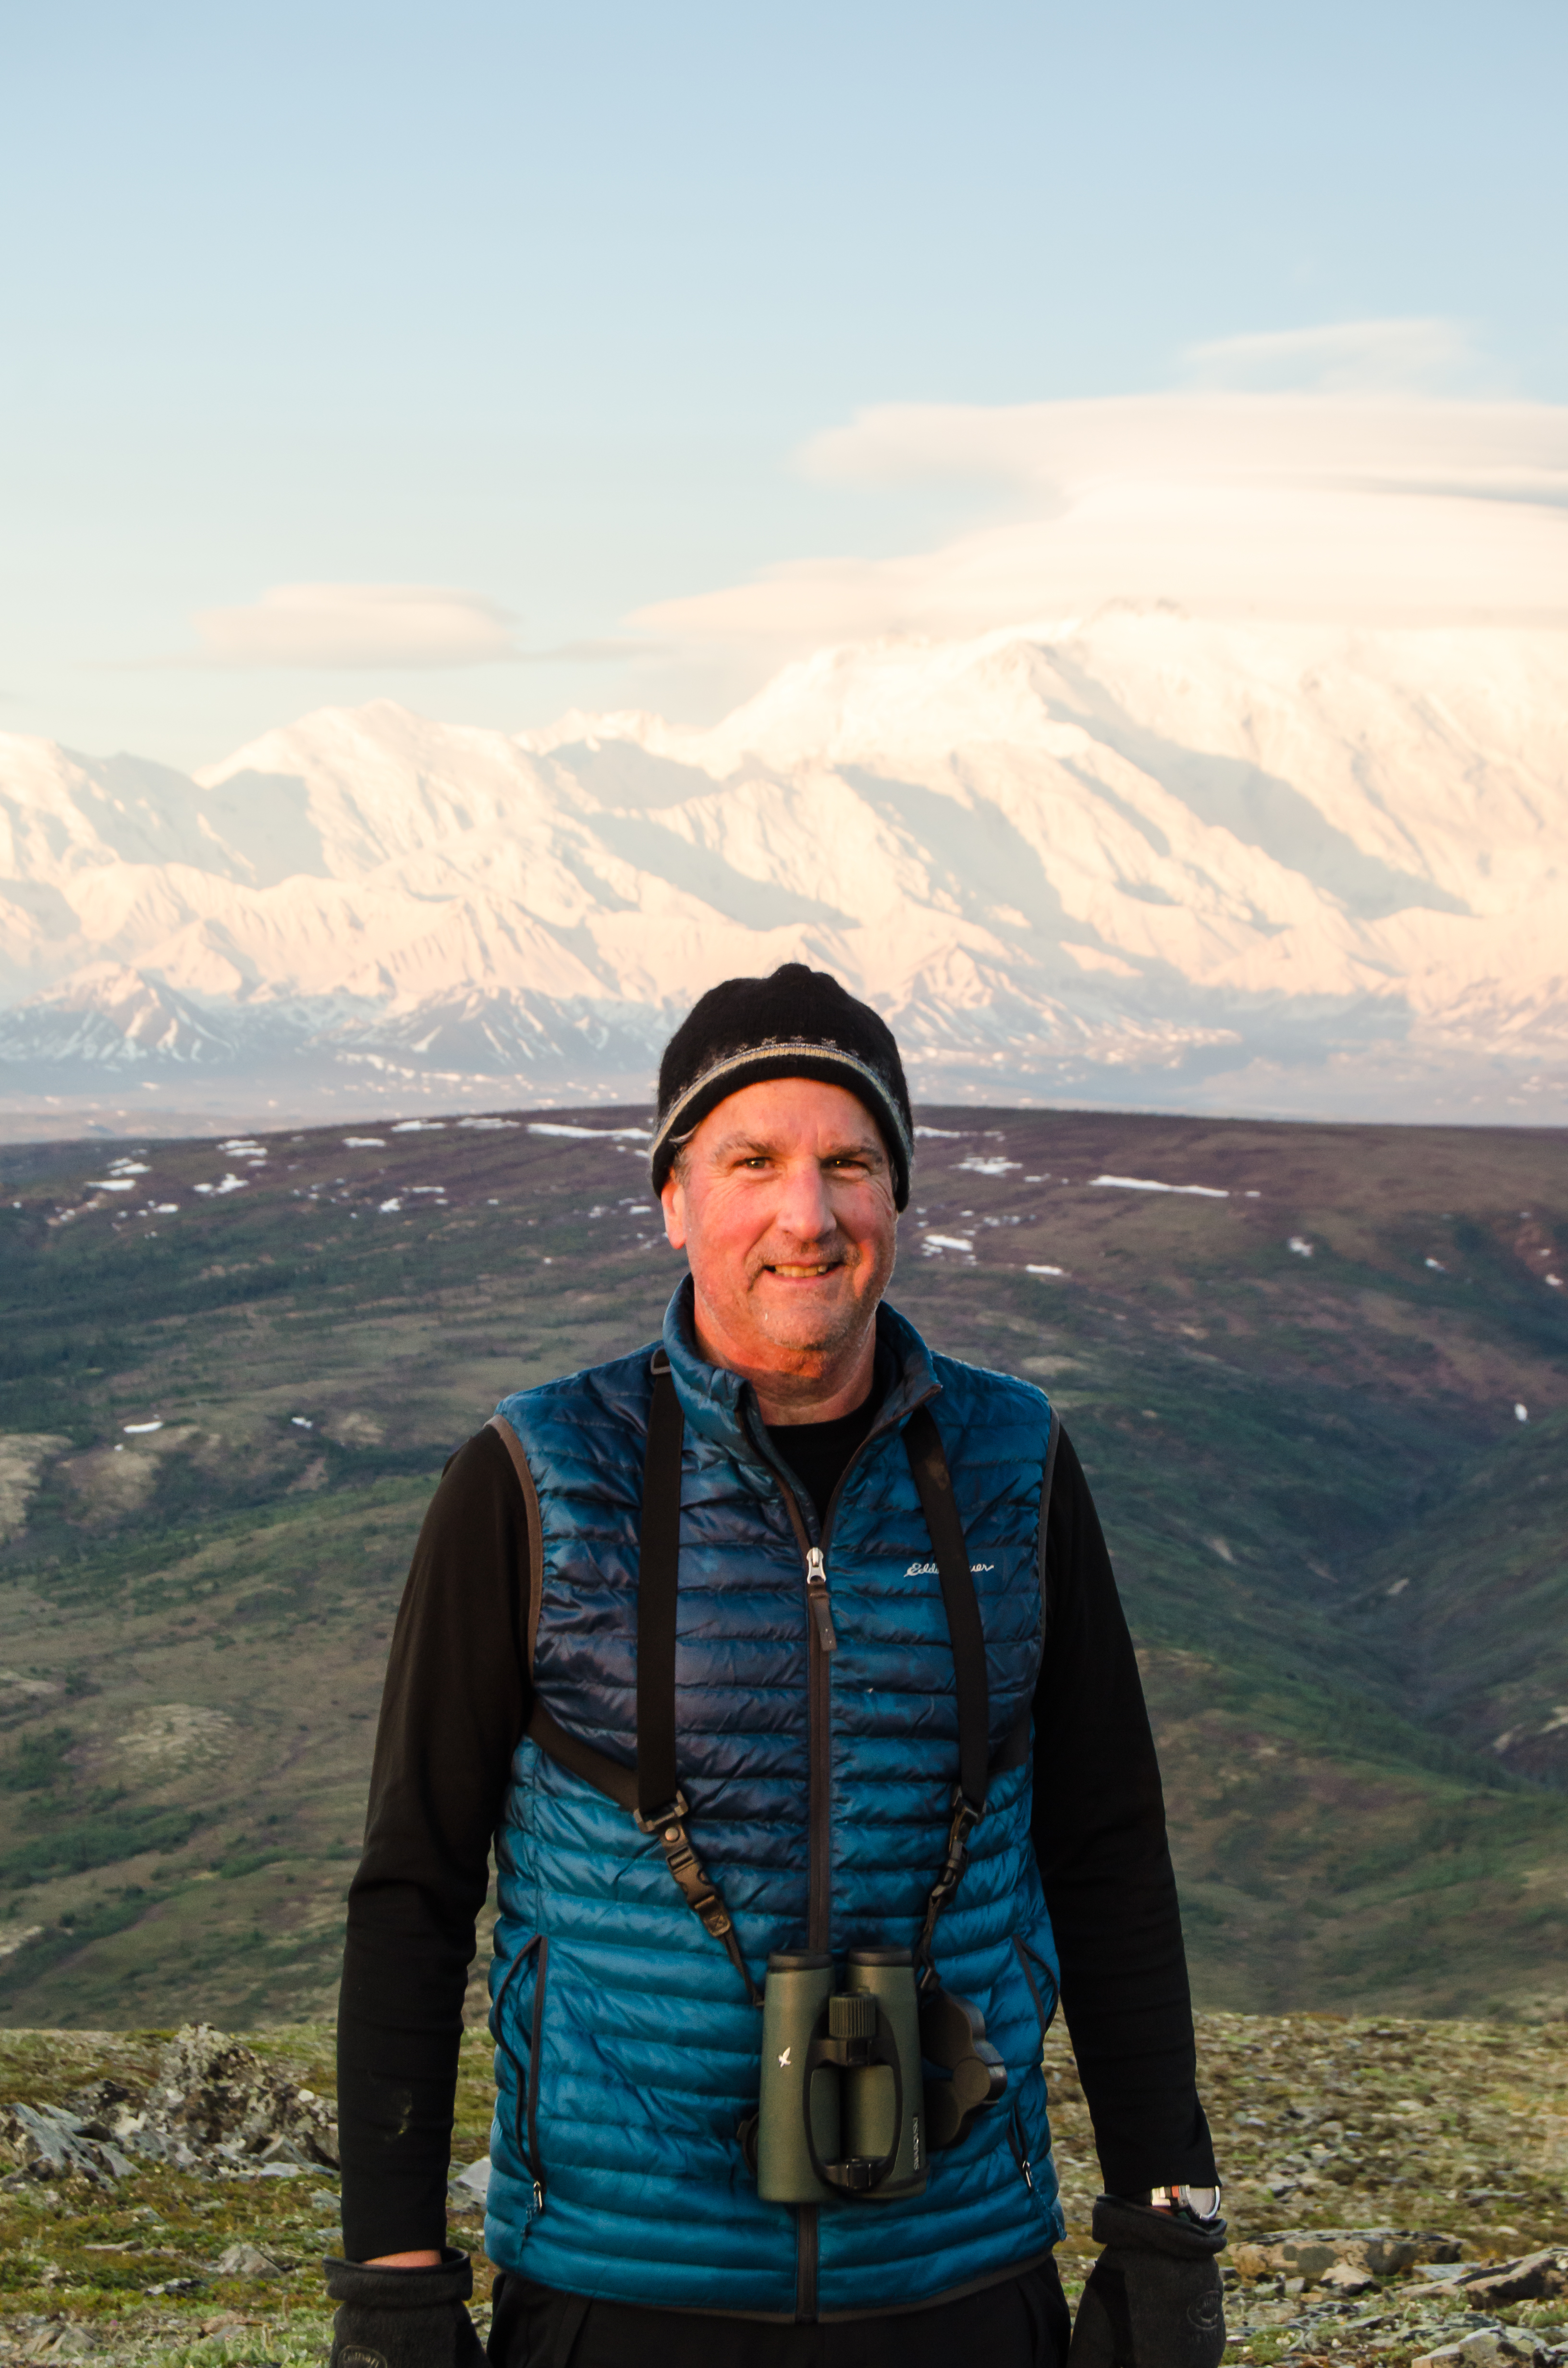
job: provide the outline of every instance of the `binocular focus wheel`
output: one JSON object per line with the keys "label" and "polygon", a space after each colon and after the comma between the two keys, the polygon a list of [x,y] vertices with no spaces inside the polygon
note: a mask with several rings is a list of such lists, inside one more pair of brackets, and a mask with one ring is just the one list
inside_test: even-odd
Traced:
{"label": "binocular focus wheel", "polygon": [[843,2062],[851,2053],[857,2068],[885,2067],[891,2071],[893,2089],[893,2138],[891,2149],[881,2157],[848,2157],[825,2164],[818,2154],[808,2105],[805,2127],[807,2147],[814,2174],[824,2186],[850,2194],[869,2194],[890,2176],[897,2160],[904,2112],[903,2087],[898,2048],[879,2003],[869,1998],[870,2016],[854,2016],[863,2028],[852,2040],[836,2040],[830,2036],[835,2007],[845,1994],[839,1993],[824,2003],[806,2058],[806,2093],[809,2101],[811,2078],[818,2067]]}

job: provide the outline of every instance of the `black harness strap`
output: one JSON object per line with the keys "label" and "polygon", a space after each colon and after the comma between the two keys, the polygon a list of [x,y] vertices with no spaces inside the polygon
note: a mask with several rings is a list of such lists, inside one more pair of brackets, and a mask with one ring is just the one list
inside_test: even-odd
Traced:
{"label": "black harness strap", "polygon": [[596,1787],[627,1812],[636,1815],[638,1802],[636,1772],[586,1744],[561,1725],[537,1698],[525,1732],[551,1759]]}
{"label": "black harness strap", "polygon": [[723,1896],[701,1866],[687,1830],[690,1811],[676,1774],[676,1653],[683,1419],[665,1354],[660,1349],[653,1359],[640,1536],[637,1673],[637,1763],[634,1770],[585,1743],[562,1727],[537,1698],[526,1733],[546,1755],[630,1812],[641,1831],[656,1839],[686,1903],[729,1955],[753,2004],[760,2007],[763,1998],[746,1966]]}
{"label": "black harness strap", "polygon": [[723,1897],[698,1860],[687,1828],[689,1805],[678,1784],[676,1755],[676,1643],[681,1470],[684,1421],[666,1352],[660,1349],[653,1357],[641,1521],[638,1606],[636,1824],[657,1839],[685,1900],[709,1933],[722,1943],[741,1976],[752,2004],[760,2008],[763,1996],[750,1975]]}
{"label": "black harness strap", "polygon": [[928,1407],[921,1406],[911,1416],[903,1432],[907,1456],[936,1559],[953,1659],[960,1746],[960,1772],[944,1861],[928,1900],[925,1918],[914,1952],[918,1986],[924,1994],[939,1987],[932,1952],[938,1918],[957,1890],[967,1865],[969,1839],[984,1815],[989,1781],[989,1694],[983,1628],[961,1524],[939,1431]]}
{"label": "black harness strap", "polygon": [[970,1566],[970,1559],[939,1431],[928,1407],[921,1406],[910,1417],[904,1430],[905,1449],[937,1562],[954,1666],[960,1746],[960,1790],[977,1817],[983,1812],[989,1782],[989,1695],[983,1628]]}

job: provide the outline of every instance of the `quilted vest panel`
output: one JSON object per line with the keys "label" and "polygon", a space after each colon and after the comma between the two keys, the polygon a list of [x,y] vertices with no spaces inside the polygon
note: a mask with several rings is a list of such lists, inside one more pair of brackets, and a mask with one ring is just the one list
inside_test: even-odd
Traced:
{"label": "quilted vest panel", "polygon": [[[610,1800],[522,1740],[496,1838],[499,1907],[491,1984],[497,2087],[485,2244],[496,2263],[567,2292],[666,2306],[796,2318],[901,2308],[1005,2276],[1042,2255],[1062,2233],[1040,2056],[1058,1980],[1055,1952],[1030,1841],[1028,1760],[994,1780],[959,1893],[937,1929],[936,1959],[945,1986],[977,2002],[1009,2072],[1006,2097],[954,2148],[933,2155],[926,2193],[901,2203],[846,2201],[807,2211],[761,2203],[735,2133],[758,2096],[760,2020],[727,1956],[686,1907],[654,1843]],[[943,1855],[959,1760],[954,1676],[938,1577],[899,1431],[915,1406],[928,1403],[943,1435],[985,1632],[993,1757],[1028,1713],[1041,1654],[1040,1508],[1051,1419],[1044,1395],[1028,1384],[931,1355],[910,1326],[886,1306],[879,1314],[879,1423],[841,1483],[824,1546],[838,1651],[828,1657],[828,1749],[818,1748],[819,1931],[826,1917],[832,1946],[913,1944]],[[663,1333],[685,1416],[676,1672],[679,1771],[697,1852],[725,1896],[748,1965],[760,1982],[770,1950],[806,1946],[812,1902],[811,1646],[801,1547],[749,1388],[696,1355],[686,1283],[672,1303]],[[539,1697],[563,1727],[630,1769],[635,1763],[635,1589],[652,1349],[502,1401],[539,1492],[544,1557],[533,1677]],[[818,1540],[811,1502],[795,1490],[801,1519]]]}

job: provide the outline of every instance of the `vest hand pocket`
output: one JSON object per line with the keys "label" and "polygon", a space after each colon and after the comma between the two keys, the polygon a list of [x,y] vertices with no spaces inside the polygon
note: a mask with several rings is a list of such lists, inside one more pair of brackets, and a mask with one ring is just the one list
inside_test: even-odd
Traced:
{"label": "vest hand pocket", "polygon": [[[512,2138],[516,2156],[533,2184],[529,2223],[544,2212],[546,2187],[538,2134],[545,2004],[549,1979],[549,1938],[538,1933],[515,1956],[494,2000],[490,2020],[493,2038],[511,2067],[515,2087],[512,2109]],[[514,1998],[512,2026],[515,2034],[526,2020],[528,2032],[526,2062],[520,2058],[508,2033],[506,2009],[509,1996]],[[534,1977],[531,2006],[513,1991],[513,1981],[531,1966]]]}

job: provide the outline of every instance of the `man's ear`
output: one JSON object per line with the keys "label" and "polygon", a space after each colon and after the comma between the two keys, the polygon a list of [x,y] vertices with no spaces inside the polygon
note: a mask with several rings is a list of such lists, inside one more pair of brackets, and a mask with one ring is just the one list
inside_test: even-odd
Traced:
{"label": "man's ear", "polygon": [[660,1197],[667,1242],[673,1248],[685,1248],[687,1240],[686,1197],[684,1188],[672,1169],[661,1190]]}

